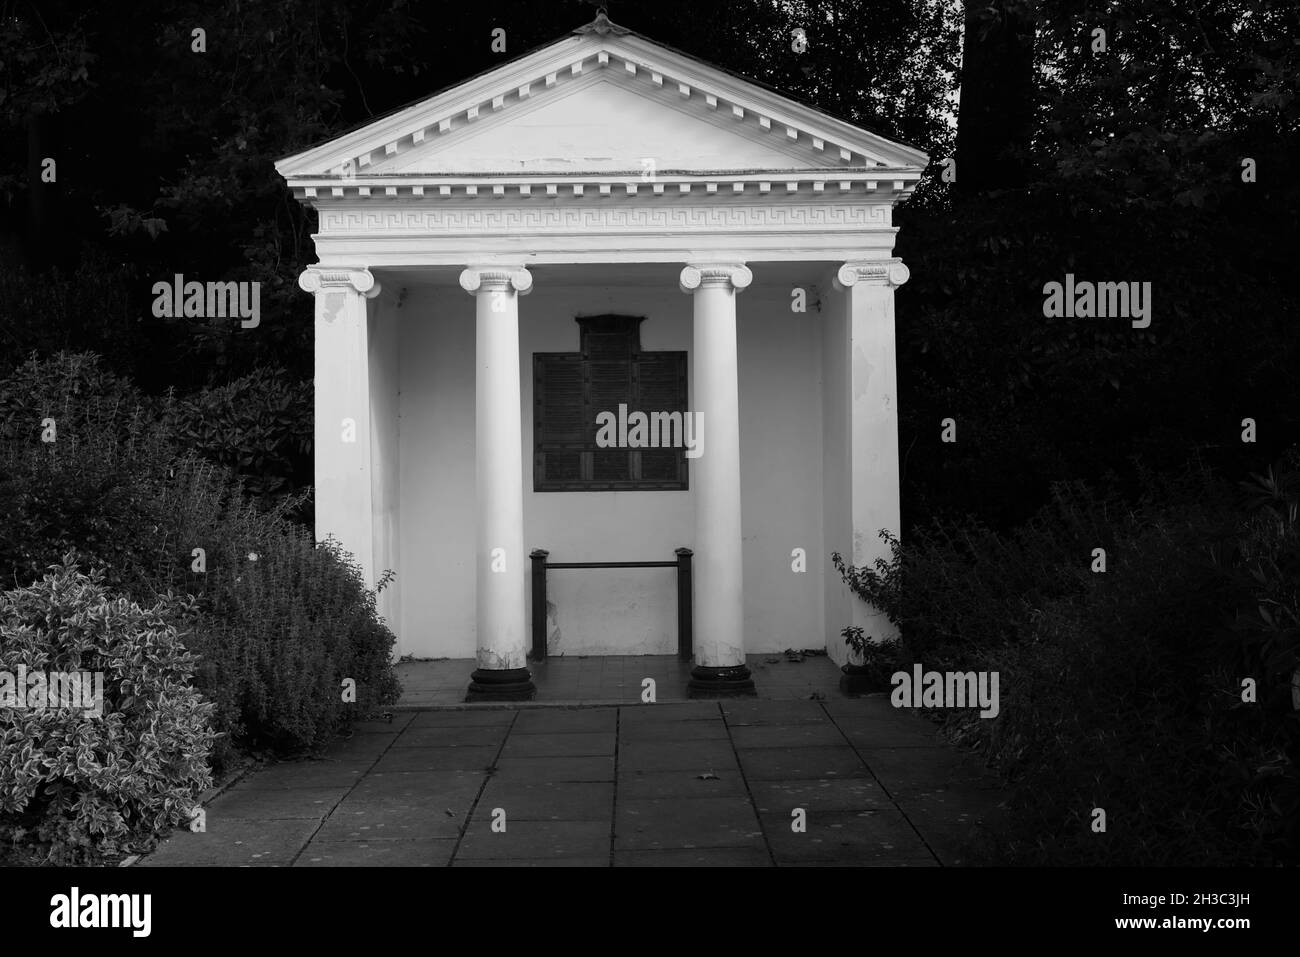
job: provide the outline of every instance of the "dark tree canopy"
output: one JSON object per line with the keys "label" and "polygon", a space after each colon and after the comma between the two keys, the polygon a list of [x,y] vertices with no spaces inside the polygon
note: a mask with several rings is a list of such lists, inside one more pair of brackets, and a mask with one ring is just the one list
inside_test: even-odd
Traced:
{"label": "dark tree canopy", "polygon": [[[899,247],[914,277],[898,298],[905,495],[911,512],[971,506],[971,487],[990,514],[1013,519],[1056,478],[1131,472],[1134,455],[1168,467],[1191,454],[1241,464],[1229,428],[1250,411],[1269,423],[1257,453],[1272,454],[1295,435],[1296,295],[1291,288],[1298,198],[1288,164],[1297,151],[1300,6],[1283,0],[1231,0],[1208,5],[1159,0],[992,0],[963,7],[940,0],[664,0],[609,5],[614,22],[931,153],[931,166],[912,200],[898,212]],[[150,392],[218,384],[270,365],[310,378],[311,304],[295,285],[298,272],[313,260],[314,214],[291,199],[272,161],[493,67],[593,19],[591,2],[350,0],[173,0],[123,5],[0,2],[0,243],[0,347],[6,359],[63,348],[95,350]],[[1153,282],[1159,318],[1142,335],[1096,325],[1045,322],[1041,287],[1067,273]],[[174,273],[261,281],[264,323],[255,337],[219,322],[154,320],[149,311],[151,283]],[[941,450],[934,422],[959,413],[973,442]],[[506,52],[492,50],[491,31],[506,30]],[[47,157],[58,163],[55,183],[41,182]],[[955,157],[956,183],[941,176]]]}

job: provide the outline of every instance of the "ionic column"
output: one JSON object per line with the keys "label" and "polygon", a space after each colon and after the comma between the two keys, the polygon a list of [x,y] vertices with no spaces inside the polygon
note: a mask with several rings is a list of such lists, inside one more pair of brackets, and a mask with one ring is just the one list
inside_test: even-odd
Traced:
{"label": "ionic column", "polygon": [[467,267],[460,275],[461,286],[476,297],[476,477],[477,495],[476,596],[477,670],[473,673],[466,701],[531,699],[536,691],[526,664],[525,582],[528,559],[523,547],[523,477],[518,297],[529,292],[533,279],[525,268],[514,266]]}
{"label": "ionic column", "polygon": [[[878,534],[881,529],[900,535],[899,455],[894,290],[909,279],[909,268],[898,259],[845,263],[838,269],[833,286],[843,294],[849,343],[847,362],[849,417],[848,483],[852,534],[852,547],[842,553],[856,567],[873,567],[877,558],[890,558],[887,547]],[[896,636],[897,631],[884,614],[854,596],[851,606],[851,623],[863,627],[864,633],[879,642]],[[859,664],[855,656],[850,656],[850,664]]]}
{"label": "ionic column", "polygon": [[313,267],[309,267],[299,276],[299,287],[315,296],[314,351],[314,475],[315,535],[318,541],[332,535],[359,562],[368,588],[376,586],[372,480],[371,405],[367,301],[379,295],[380,286],[368,269]]}
{"label": "ionic column", "polygon": [[695,491],[694,593],[695,597],[694,665],[689,686],[691,697],[751,696],[756,692],[745,658],[743,627],[744,605],[740,471],[736,293],[751,284],[752,272],[742,264],[706,264],[685,266],[680,275],[681,291],[693,294],[693,402],[702,454],[692,462],[690,480]]}

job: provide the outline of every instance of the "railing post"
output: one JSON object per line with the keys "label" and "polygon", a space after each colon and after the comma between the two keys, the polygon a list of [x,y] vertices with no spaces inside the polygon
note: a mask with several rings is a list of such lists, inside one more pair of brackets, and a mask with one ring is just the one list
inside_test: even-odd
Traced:
{"label": "railing post", "polygon": [[690,661],[693,656],[692,558],[694,552],[688,548],[682,547],[674,550],[677,557],[678,621],[678,654],[681,661]]}
{"label": "railing post", "polygon": [[547,656],[547,596],[546,571],[548,551],[541,549],[534,549],[530,554],[532,565],[532,646],[531,657],[535,660],[545,660]]}

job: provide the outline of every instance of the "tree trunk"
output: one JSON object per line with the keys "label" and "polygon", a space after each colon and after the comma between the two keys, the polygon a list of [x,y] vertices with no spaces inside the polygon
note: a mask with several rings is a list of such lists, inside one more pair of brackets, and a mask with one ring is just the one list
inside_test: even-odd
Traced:
{"label": "tree trunk", "polygon": [[965,7],[959,115],[956,146],[957,174],[956,185],[961,194],[972,195],[991,190],[1022,186],[1028,180],[1028,152],[1034,105],[1033,19],[1018,0],[996,0],[992,3],[970,0]]}

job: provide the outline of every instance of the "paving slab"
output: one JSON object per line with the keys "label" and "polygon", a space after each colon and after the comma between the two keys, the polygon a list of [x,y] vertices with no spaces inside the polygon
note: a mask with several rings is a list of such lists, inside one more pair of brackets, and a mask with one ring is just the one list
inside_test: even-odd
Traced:
{"label": "paving slab", "polygon": [[684,702],[678,703],[646,704],[621,707],[619,720],[622,727],[628,727],[643,722],[665,722],[692,721],[716,719],[721,715],[717,702]]}
{"label": "paving slab", "polygon": [[349,787],[258,789],[237,786],[220,795],[206,807],[207,817],[221,816],[239,819],[322,819],[338,804],[349,791]]}
{"label": "paving slab", "polygon": [[613,733],[617,722],[618,712],[616,708],[559,710],[555,709],[532,709],[520,712],[512,730],[512,734]]}
{"label": "paving slab", "polygon": [[773,867],[773,862],[765,847],[714,847],[710,848],[670,848],[650,850],[620,850],[616,848],[614,852],[614,867]]}
{"label": "paving slab", "polygon": [[350,788],[359,782],[371,765],[361,765],[323,760],[306,760],[274,763],[249,772],[239,783],[238,787],[251,789],[302,788]]}
{"label": "paving slab", "polygon": [[446,867],[457,844],[455,837],[441,840],[363,841],[324,842],[312,840],[294,862],[293,867]]}
{"label": "paving slab", "polygon": [[742,700],[722,701],[722,711],[729,726],[816,723],[827,722],[828,718],[820,702],[803,700]]}
{"label": "paving slab", "polygon": [[839,779],[870,776],[867,767],[850,746],[843,745],[836,747],[775,748],[746,749],[739,752],[741,764],[747,779],[754,781],[782,781],[806,779]]}
{"label": "paving slab", "polygon": [[501,782],[526,783],[614,782],[615,778],[615,762],[613,756],[582,756],[578,757],[504,757],[497,761],[492,780]]}
{"label": "paving slab", "polygon": [[865,719],[861,721],[844,717],[836,718],[836,722],[847,740],[861,749],[904,748],[938,748],[951,749],[952,745],[943,739],[937,727],[932,723],[923,719],[905,715],[891,715],[876,719]]}
{"label": "paving slab", "polygon": [[471,859],[459,858],[451,865],[456,868],[463,867],[610,867],[608,857],[561,857],[523,860],[505,859]]}
{"label": "paving slab", "polygon": [[721,719],[712,720],[694,720],[686,724],[676,721],[654,722],[645,721],[622,725],[620,729],[619,739],[620,745],[638,742],[679,742],[685,737],[698,741],[704,740],[725,741],[730,740],[729,730]]}
{"label": "paving slab", "polygon": [[733,770],[737,768],[735,752],[730,743],[723,740],[692,739],[676,741],[633,741],[620,748],[619,759],[620,766],[632,770],[652,771],[673,770],[697,770],[702,772],[713,771],[720,773],[720,769]]}
{"label": "paving slab", "polygon": [[456,856],[456,863],[469,860],[551,860],[577,857],[609,861],[610,827],[608,822],[566,821],[511,821],[507,818],[505,833],[492,832],[489,820],[473,823],[466,832]]}
{"label": "paving slab", "polygon": [[809,811],[857,811],[873,809],[891,809],[896,805],[874,779],[857,777],[840,779],[811,779],[787,781],[750,781],[749,785],[755,804],[760,813],[789,814],[792,809],[801,807]]}
{"label": "paving slab", "polygon": [[832,747],[846,745],[845,737],[835,725],[828,720],[817,723],[799,723],[793,724],[736,726],[730,729],[731,740],[736,749],[745,749],[778,747],[785,748]]}
{"label": "paving slab", "polygon": [[499,807],[505,809],[508,820],[538,820],[603,821],[607,823],[612,819],[614,804],[614,785],[610,783],[589,782],[585,783],[550,783],[516,784],[493,779],[488,785],[478,803],[475,818],[491,814],[492,810]]}
{"label": "paving slab", "polygon": [[[808,700],[797,676],[835,669],[823,661],[771,668],[764,699],[675,702],[668,697],[684,690],[685,672],[676,664],[597,659],[569,661],[552,671],[550,689],[629,696],[622,706],[453,707],[436,711],[398,710],[390,723],[382,718],[359,722],[315,759],[277,763],[251,771],[208,805],[208,834],[178,833],[138,866],[197,864],[237,866],[772,866],[927,866],[978,864],[1003,813],[1005,793],[977,757],[952,748],[929,720],[891,706],[888,694]],[[661,703],[646,706],[637,699],[643,670],[660,680]],[[463,696],[463,680],[444,687],[431,680],[417,692]],[[807,833],[790,830],[795,807],[807,813]],[[505,809],[507,833],[492,832],[495,808]]]}
{"label": "paving slab", "polygon": [[881,715],[898,713],[898,709],[892,707],[889,691],[856,696],[831,696],[820,703],[829,715],[837,718],[841,715]]}
{"label": "paving slab", "polygon": [[[465,694],[462,688],[452,689],[432,689],[425,691],[404,691],[398,707],[417,710],[430,709],[464,702]],[[467,678],[465,688],[469,683]]]}
{"label": "paving slab", "polygon": [[368,775],[347,796],[350,803],[387,803],[397,805],[416,805],[425,802],[438,809],[470,805],[480,792],[488,776],[486,771],[461,771],[442,771],[377,773]]}
{"label": "paving slab", "polygon": [[888,696],[878,695],[863,699],[830,701],[825,703],[827,712],[835,722],[858,745],[868,747],[952,747],[943,737],[938,724],[912,709],[896,709],[888,702]]}
{"label": "paving slab", "polygon": [[758,819],[747,796],[691,799],[620,800],[616,809],[614,850],[643,850],[669,848],[733,847],[764,848],[764,842]]}
{"label": "paving slab", "polygon": [[415,805],[401,805],[382,803],[344,801],[325,822],[315,837],[315,841],[328,842],[398,840],[424,840],[442,838],[457,838],[462,828],[463,816],[448,816],[445,809],[426,802]]}
{"label": "paving slab", "polygon": [[[646,772],[619,768],[617,792],[619,801],[642,799],[689,799],[746,795],[745,780],[737,769],[724,770],[716,772],[700,772],[685,770]],[[702,778],[701,774],[711,775]]]}
{"label": "paving slab", "polygon": [[768,843],[778,865],[799,861],[813,861],[827,864],[934,860],[933,856],[900,811],[891,809],[875,811],[832,811],[811,813],[806,816],[806,831],[801,833],[791,830],[795,819],[788,813],[763,814],[762,820]]}
{"label": "paving slab", "polygon": [[354,734],[346,738],[336,738],[318,755],[324,759],[344,763],[362,763],[375,761],[398,739],[398,731],[385,733],[378,732],[374,733]]}
{"label": "paving slab", "polygon": [[926,842],[943,863],[950,866],[977,865],[990,859],[997,828],[1006,821],[1006,795],[1000,790],[963,788],[957,789],[903,789],[892,795],[902,811],[922,834]]}
{"label": "paving slab", "polygon": [[464,770],[483,770],[491,767],[497,755],[499,748],[495,746],[464,746],[460,747],[427,747],[393,748],[375,764],[373,771],[377,773],[408,771]]}
{"label": "paving slab", "polygon": [[235,866],[259,863],[273,863],[288,864],[309,841],[318,828],[318,821],[305,819],[245,820],[217,816],[208,819],[206,832],[196,833],[185,831],[176,832],[137,866]]}
{"label": "paving slab", "polygon": [[837,868],[854,867],[876,867],[894,869],[902,868],[935,867],[941,866],[933,857],[925,859],[873,857],[869,859],[855,859],[830,861],[812,860],[788,860],[778,862],[777,866],[782,868],[793,867],[833,867]]}
{"label": "paving slab", "polygon": [[615,753],[616,739],[612,730],[607,732],[585,732],[538,734],[512,734],[502,753],[502,758],[527,757],[611,756]]}
{"label": "paving slab", "polygon": [[439,747],[490,746],[499,748],[504,741],[509,730],[507,725],[471,726],[419,727],[407,730],[396,739],[393,746],[397,748],[418,747]]}
{"label": "paving slab", "polygon": [[416,713],[406,730],[436,727],[461,727],[508,726],[512,724],[518,712],[512,709],[459,709],[453,710],[420,711]]}
{"label": "paving slab", "polygon": [[999,788],[999,783],[977,757],[949,748],[897,748],[859,749],[858,753],[881,783],[892,793],[895,789],[910,788],[957,788],[973,790]]}
{"label": "paving slab", "polygon": [[415,716],[415,712],[407,711],[396,711],[391,713],[391,718],[379,718],[353,722],[348,728],[354,733],[382,733],[399,732],[405,728]]}

